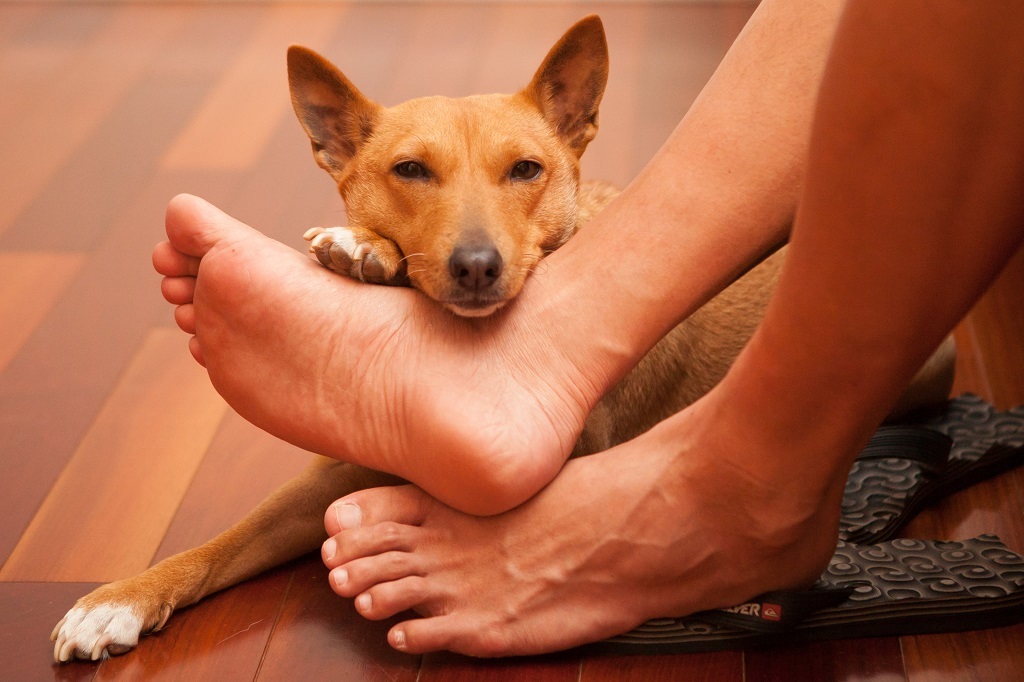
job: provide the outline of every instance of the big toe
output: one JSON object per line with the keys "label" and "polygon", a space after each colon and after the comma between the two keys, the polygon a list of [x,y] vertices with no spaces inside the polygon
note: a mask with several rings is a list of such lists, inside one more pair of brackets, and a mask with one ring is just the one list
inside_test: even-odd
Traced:
{"label": "big toe", "polygon": [[180,252],[189,256],[201,258],[217,245],[236,241],[249,235],[253,229],[233,218],[205,200],[189,194],[179,194],[170,201],[167,207],[165,218],[165,228],[171,245]]}
{"label": "big toe", "polygon": [[335,535],[343,530],[386,522],[392,522],[407,525],[420,525],[433,505],[438,503],[420,489],[411,485],[389,487],[381,487],[362,490],[335,501],[328,509],[325,515],[325,528],[330,535]]}

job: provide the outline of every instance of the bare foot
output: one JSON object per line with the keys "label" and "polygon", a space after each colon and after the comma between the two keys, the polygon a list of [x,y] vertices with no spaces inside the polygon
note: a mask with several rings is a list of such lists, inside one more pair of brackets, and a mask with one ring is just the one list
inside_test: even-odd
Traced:
{"label": "bare foot", "polygon": [[485,518],[468,516],[437,502],[413,486],[364,490],[337,501],[324,519],[330,538],[323,547],[324,561],[331,570],[332,589],[343,597],[354,597],[357,610],[368,619],[382,619],[412,608],[425,617],[400,623],[387,636],[394,648],[414,654],[443,649],[476,656],[535,654],[563,649],[619,634],[653,617],[680,616],[706,609],[731,606],[763,592],[806,585],[816,579],[834,551],[839,504],[834,490],[824,499],[755,479],[716,450],[716,428],[704,429],[699,403],[637,439],[603,453],[570,461],[556,479],[533,499],[506,514]]}
{"label": "bare foot", "polygon": [[[295,251],[238,222],[202,200],[182,194],[169,204],[166,223],[169,240],[153,250],[154,267],[165,276],[161,288],[166,299],[177,306],[174,317],[182,330],[195,335],[189,343],[193,354],[207,369],[214,386],[236,411],[258,426],[305,449],[401,476],[455,507],[471,513],[497,513],[522,502],[553,478],[566,459],[597,393],[537,325],[521,334],[524,316],[473,321],[459,319],[411,289],[368,286],[331,273]],[[567,377],[560,384],[544,377],[559,377]]]}

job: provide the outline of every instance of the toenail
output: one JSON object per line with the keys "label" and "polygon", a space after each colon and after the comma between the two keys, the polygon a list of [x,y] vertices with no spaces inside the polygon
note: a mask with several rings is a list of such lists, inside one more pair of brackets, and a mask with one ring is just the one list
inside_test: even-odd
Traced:
{"label": "toenail", "polygon": [[365,612],[369,611],[372,605],[372,599],[369,593],[363,593],[356,598],[355,603],[356,608],[361,612]]}
{"label": "toenail", "polygon": [[406,648],[406,638],[403,630],[396,629],[391,632],[391,642],[394,649],[403,650]]}
{"label": "toenail", "polygon": [[347,583],[348,577],[348,572],[344,569],[340,568],[330,572],[330,578],[336,588],[341,588]]}
{"label": "toenail", "polygon": [[337,550],[337,543],[334,538],[330,538],[324,542],[322,549],[322,553],[324,560],[328,560],[333,559]]}
{"label": "toenail", "polygon": [[360,526],[362,518],[361,509],[356,505],[349,503],[342,503],[335,506],[336,519],[340,527],[344,530],[356,528]]}

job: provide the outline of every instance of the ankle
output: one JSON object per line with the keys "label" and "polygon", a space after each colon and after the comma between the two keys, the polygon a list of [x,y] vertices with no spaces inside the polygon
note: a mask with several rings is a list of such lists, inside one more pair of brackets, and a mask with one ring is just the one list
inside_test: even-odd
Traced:
{"label": "ankle", "polygon": [[[834,552],[846,471],[817,465],[825,458],[815,443],[797,438],[786,440],[751,415],[733,411],[731,401],[724,400],[713,392],[673,419],[686,418],[677,428],[685,431],[685,454],[675,466],[681,467],[691,495],[696,494],[737,545],[734,551],[747,554],[777,577],[777,587],[795,587],[815,580]],[[745,568],[736,578],[742,582]],[[836,470],[836,475],[819,472]]]}

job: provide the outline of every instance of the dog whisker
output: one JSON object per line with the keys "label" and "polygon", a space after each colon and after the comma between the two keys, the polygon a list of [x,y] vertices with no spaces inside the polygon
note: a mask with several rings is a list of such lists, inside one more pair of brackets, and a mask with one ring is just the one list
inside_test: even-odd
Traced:
{"label": "dog whisker", "polygon": [[544,261],[543,257],[538,255],[528,255],[521,258],[519,267],[521,272],[527,275],[540,272],[540,268]]}
{"label": "dog whisker", "polygon": [[400,259],[399,263],[400,262],[419,256],[425,257],[426,255],[427,254],[420,252],[422,253],[412,253],[407,255]]}

